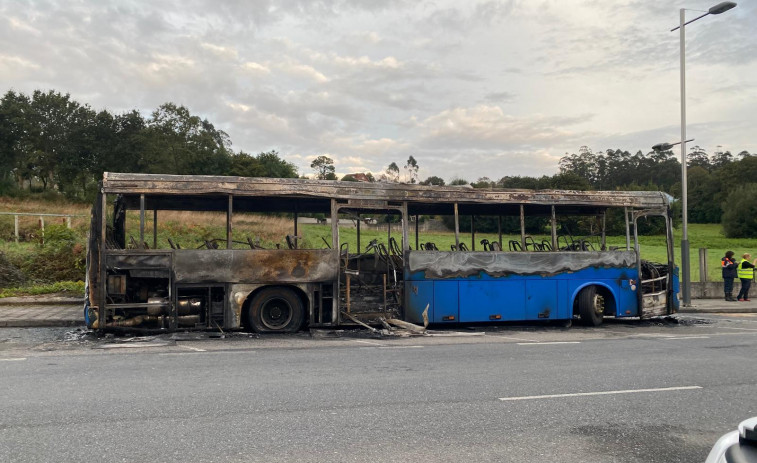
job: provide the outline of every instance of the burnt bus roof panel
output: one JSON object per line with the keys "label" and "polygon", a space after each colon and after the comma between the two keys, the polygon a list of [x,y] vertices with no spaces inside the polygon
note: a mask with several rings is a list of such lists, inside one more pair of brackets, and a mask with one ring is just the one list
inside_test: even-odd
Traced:
{"label": "burnt bus roof panel", "polygon": [[[144,194],[155,199],[145,205],[147,209],[155,208],[180,209],[188,205],[187,196],[203,196],[220,207],[225,195],[233,194],[235,202],[254,204],[253,198],[266,197],[266,209],[287,208],[298,203],[298,210],[325,209],[327,203],[322,200],[334,198],[346,204],[350,201],[385,201],[392,204],[407,201],[410,214],[444,211],[439,203],[458,203],[462,215],[466,210],[480,214],[488,211],[494,214],[521,204],[538,210],[547,205],[564,206],[566,211],[582,211],[624,206],[647,209],[668,207],[668,201],[665,195],[658,191],[594,191],[560,190],[492,189],[477,189],[462,186],[426,186],[410,184],[349,182],[301,179],[254,178],[222,176],[144,174],[106,172],[103,176],[102,191],[108,194],[122,194],[126,197],[129,208],[138,207],[138,199],[134,205],[134,195]],[[252,198],[244,202],[243,197]]]}

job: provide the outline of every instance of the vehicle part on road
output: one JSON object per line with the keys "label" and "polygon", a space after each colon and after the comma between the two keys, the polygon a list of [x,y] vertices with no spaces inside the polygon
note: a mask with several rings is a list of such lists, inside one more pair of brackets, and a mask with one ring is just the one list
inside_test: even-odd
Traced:
{"label": "vehicle part on road", "polygon": [[716,443],[711,450],[707,458],[705,463],[757,463],[757,417],[752,417],[740,423],[737,431],[733,431],[722,436]]}

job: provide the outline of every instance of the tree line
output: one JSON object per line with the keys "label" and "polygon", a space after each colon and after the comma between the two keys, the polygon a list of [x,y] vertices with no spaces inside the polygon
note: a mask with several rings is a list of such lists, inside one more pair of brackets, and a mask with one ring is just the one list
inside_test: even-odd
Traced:
{"label": "tree line", "polygon": [[298,176],[296,167],[273,151],[251,155],[242,151],[234,152],[229,136],[206,119],[194,115],[184,106],[166,103],[154,110],[147,119],[136,110],[114,115],[106,110],[97,111],[72,99],[69,95],[53,91],[43,92],[38,90],[31,95],[9,91],[0,99],[0,193],[21,189],[56,190],[71,199],[91,199],[104,171],[179,174],[235,175],[291,178]]}

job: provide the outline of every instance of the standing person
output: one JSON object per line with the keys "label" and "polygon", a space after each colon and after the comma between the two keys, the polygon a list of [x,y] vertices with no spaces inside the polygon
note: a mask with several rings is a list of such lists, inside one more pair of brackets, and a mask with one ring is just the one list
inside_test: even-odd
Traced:
{"label": "standing person", "polygon": [[722,276],[724,284],[725,301],[736,301],[732,294],[733,290],[733,284],[734,280],[738,275],[736,261],[733,259],[734,253],[733,251],[727,251],[721,261]]}
{"label": "standing person", "polygon": [[743,258],[738,265],[737,273],[741,283],[741,288],[738,294],[738,301],[750,301],[748,294],[754,274],[755,265],[748,260],[752,258],[748,252],[742,255]]}

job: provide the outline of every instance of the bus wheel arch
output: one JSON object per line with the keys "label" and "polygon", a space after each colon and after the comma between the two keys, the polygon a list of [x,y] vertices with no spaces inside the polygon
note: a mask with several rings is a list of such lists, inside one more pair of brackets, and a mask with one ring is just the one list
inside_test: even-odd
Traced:
{"label": "bus wheel arch", "polygon": [[611,290],[606,286],[599,284],[589,284],[580,289],[574,299],[573,310],[575,314],[579,315],[582,324],[589,326],[597,326],[602,325],[604,314],[615,314],[616,300]]}
{"label": "bus wheel arch", "polygon": [[264,286],[252,292],[245,301],[242,312],[245,324],[249,329],[259,333],[290,333],[298,331],[303,325],[305,317],[306,299],[300,289],[292,286]]}

